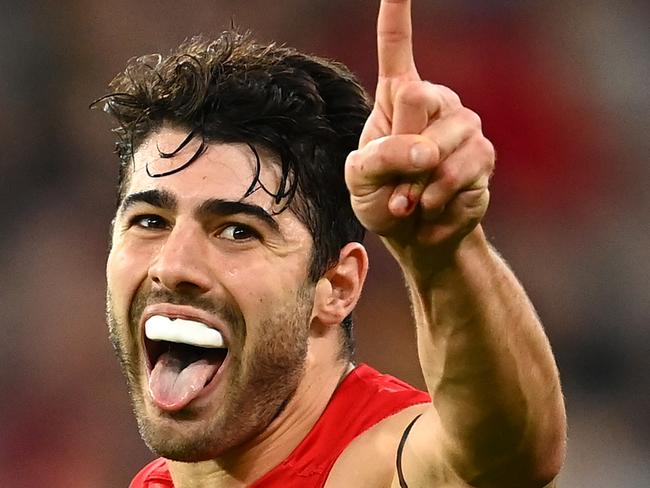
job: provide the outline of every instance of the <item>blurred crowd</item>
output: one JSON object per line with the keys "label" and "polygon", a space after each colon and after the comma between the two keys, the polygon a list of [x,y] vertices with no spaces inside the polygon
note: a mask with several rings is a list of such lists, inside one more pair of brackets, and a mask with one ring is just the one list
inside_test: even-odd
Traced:
{"label": "blurred crowd", "polygon": [[[647,457],[650,445],[649,349],[650,339],[650,165],[646,162],[650,149],[650,7],[640,1],[586,0],[582,2],[482,0],[442,1],[414,0],[415,56],[422,77],[451,87],[482,117],[485,134],[495,143],[498,157],[486,230],[492,241],[516,271],[537,307],[558,359],[569,413],[569,454],[560,487],[644,488],[650,485]],[[193,33],[215,33],[234,24],[254,31],[262,41],[273,40],[345,62],[372,92],[376,75],[374,26],[377,2],[353,0],[215,1],[79,1],[0,0],[0,261],[5,277],[0,285],[0,392],[0,487],[121,488],[151,455],[139,439],[123,381],[108,341],[104,318],[104,270],[109,222],[114,208],[117,161],[106,115],[88,110],[89,102],[105,93],[106,85],[131,56],[167,51]],[[423,387],[407,299],[397,267],[374,238],[370,238],[371,268],[367,288],[356,315],[357,359]]]}

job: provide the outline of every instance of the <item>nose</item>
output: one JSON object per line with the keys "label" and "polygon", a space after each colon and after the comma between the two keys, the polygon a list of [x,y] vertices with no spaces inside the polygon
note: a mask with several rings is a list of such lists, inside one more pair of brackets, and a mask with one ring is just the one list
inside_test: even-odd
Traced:
{"label": "nose", "polygon": [[168,235],[150,266],[148,276],[157,286],[176,292],[199,294],[207,292],[211,286],[211,271],[208,258],[209,248],[208,237],[204,235],[199,226],[194,226],[189,225],[176,225]]}

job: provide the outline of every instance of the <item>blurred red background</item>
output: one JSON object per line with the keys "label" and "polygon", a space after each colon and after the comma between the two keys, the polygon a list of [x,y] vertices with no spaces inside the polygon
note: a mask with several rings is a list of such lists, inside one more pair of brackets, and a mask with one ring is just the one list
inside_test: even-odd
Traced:
{"label": "blurred red background", "polygon": [[[484,130],[497,147],[498,161],[492,187],[493,203],[485,226],[490,237],[524,282],[545,324],[559,362],[569,413],[569,455],[560,486],[646,488],[650,483],[646,457],[650,445],[648,359],[650,304],[649,145],[650,9],[643,2],[590,0],[568,7],[565,1],[414,1],[415,54],[422,77],[454,87],[466,104],[482,115]],[[139,439],[120,372],[109,345],[104,320],[104,269],[108,225],[112,215],[117,166],[106,116],[88,110],[89,102],[105,93],[107,83],[132,56],[169,50],[184,38],[200,32],[217,32],[234,23],[257,33],[260,40],[273,40],[346,62],[372,92],[375,74],[374,28],[376,3],[346,0],[277,2],[220,0],[191,2],[114,0],[110,2],[0,2],[0,183],[1,207],[0,260],[5,278],[0,286],[1,367],[0,372],[0,485],[15,488],[125,487],[133,473],[152,456]],[[356,316],[358,359],[422,387],[408,304],[399,271],[374,238],[370,238],[371,270],[367,288]]]}

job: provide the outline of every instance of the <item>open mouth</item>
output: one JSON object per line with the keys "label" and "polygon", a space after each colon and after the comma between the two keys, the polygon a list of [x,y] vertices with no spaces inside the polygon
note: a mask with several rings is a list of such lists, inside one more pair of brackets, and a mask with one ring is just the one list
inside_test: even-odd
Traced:
{"label": "open mouth", "polygon": [[215,377],[227,358],[228,350],[219,332],[200,322],[182,319],[173,319],[156,314],[145,322],[144,346],[149,377],[149,389],[154,403],[160,408],[167,411],[176,411],[182,409],[202,393]]}

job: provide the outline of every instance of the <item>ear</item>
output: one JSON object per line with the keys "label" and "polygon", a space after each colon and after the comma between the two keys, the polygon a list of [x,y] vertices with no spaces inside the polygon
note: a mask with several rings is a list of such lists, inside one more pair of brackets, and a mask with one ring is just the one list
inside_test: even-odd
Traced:
{"label": "ear", "polygon": [[350,314],[358,302],[368,270],[368,255],[363,245],[352,241],[341,249],[338,261],[316,284],[312,317],[312,323],[318,323],[324,326],[338,326],[346,316]]}

